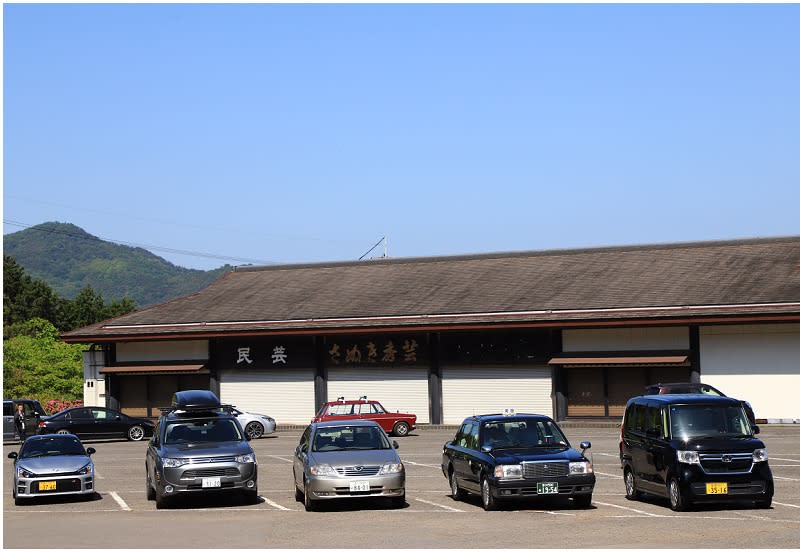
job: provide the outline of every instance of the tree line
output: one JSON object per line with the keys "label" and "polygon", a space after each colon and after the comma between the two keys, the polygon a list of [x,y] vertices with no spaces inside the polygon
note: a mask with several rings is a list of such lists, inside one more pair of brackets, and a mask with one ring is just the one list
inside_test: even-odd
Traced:
{"label": "tree line", "polygon": [[63,343],[59,338],[60,333],[89,325],[134,311],[137,305],[129,298],[106,303],[101,295],[88,285],[72,300],[59,297],[45,281],[29,277],[13,257],[4,255],[3,282],[3,398],[34,398],[43,403],[52,400],[77,400],[83,397],[82,353],[87,345]]}

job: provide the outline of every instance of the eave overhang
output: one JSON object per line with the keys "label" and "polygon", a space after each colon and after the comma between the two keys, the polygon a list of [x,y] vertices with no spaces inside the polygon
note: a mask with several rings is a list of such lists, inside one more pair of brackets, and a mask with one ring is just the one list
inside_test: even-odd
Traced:
{"label": "eave overhang", "polygon": [[194,339],[241,336],[270,335],[323,335],[436,331],[480,330],[526,328],[573,328],[696,325],[758,323],[800,322],[800,302],[756,304],[642,307],[638,308],[541,310],[485,313],[428,314],[391,316],[373,316],[318,319],[227,321],[206,321],[125,325],[113,320],[66,333],[60,338],[67,343],[95,343],[128,341]]}

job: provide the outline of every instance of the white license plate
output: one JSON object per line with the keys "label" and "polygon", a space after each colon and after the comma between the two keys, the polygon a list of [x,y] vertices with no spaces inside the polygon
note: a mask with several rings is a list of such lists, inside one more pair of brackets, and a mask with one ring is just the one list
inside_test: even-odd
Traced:
{"label": "white license plate", "polygon": [[202,478],[202,488],[214,488],[221,487],[221,481],[219,477],[214,478]]}
{"label": "white license plate", "polygon": [[370,490],[370,486],[369,481],[351,481],[350,484],[350,492],[364,492]]}
{"label": "white license plate", "polygon": [[558,494],[558,482],[538,482],[537,485],[537,494]]}

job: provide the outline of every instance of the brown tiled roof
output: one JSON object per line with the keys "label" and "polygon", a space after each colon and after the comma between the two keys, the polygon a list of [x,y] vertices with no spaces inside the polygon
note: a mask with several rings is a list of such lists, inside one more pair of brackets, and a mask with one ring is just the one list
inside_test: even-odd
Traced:
{"label": "brown tiled roof", "polygon": [[570,325],[631,322],[684,323],[688,320],[719,321],[731,319],[800,320],[800,237],[779,238],[489,254],[464,256],[372,260],[368,261],[238,268],[197,293],[64,334],[63,338],[70,342],[136,338],[211,336],[240,332],[259,333],[284,332],[291,333],[349,331],[374,327],[390,330],[497,325]]}

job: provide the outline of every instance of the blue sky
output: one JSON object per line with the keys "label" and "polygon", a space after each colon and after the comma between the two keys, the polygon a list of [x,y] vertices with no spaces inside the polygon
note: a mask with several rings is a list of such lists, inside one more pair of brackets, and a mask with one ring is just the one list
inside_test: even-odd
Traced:
{"label": "blue sky", "polygon": [[47,221],[71,222],[104,239],[151,246],[155,253],[180,266],[205,269],[242,262],[163,252],[166,248],[262,262],[294,263],[357,259],[385,235],[390,258],[793,235],[800,230],[800,5],[419,5],[4,4],[4,115],[3,204],[4,234]]}

